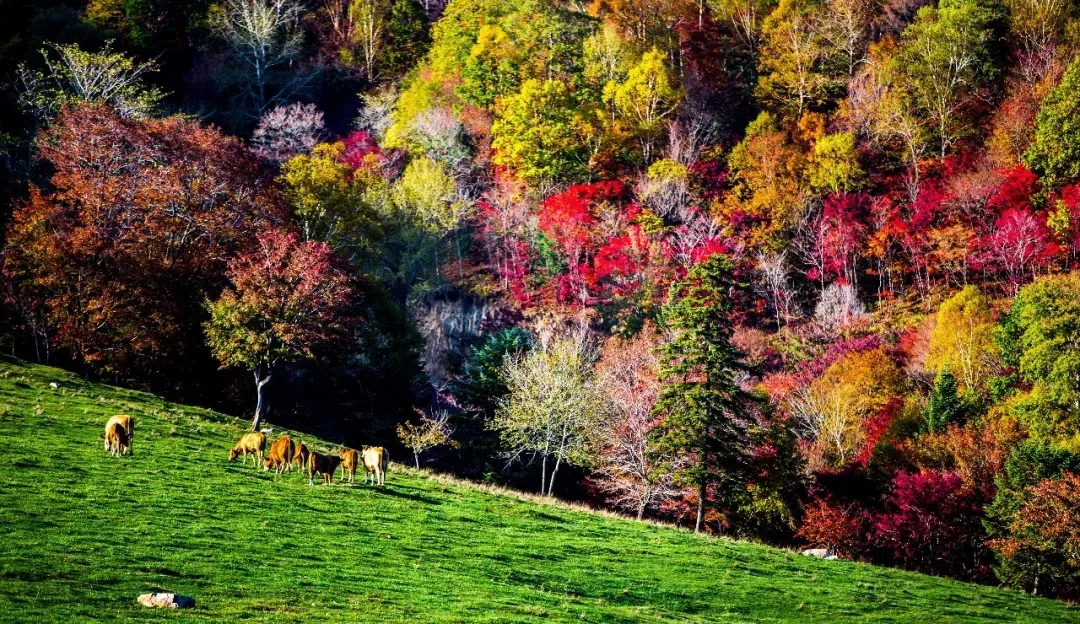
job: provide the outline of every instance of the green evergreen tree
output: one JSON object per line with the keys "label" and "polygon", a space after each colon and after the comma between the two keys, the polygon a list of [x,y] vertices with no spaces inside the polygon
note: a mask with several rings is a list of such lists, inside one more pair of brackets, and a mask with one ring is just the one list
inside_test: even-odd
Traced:
{"label": "green evergreen tree", "polygon": [[[453,426],[459,439],[468,441],[468,454],[454,467],[464,476],[491,482],[498,476],[511,479],[521,475],[510,473],[502,454],[501,440],[497,431],[488,425],[494,417],[499,404],[509,392],[504,374],[504,364],[509,359],[531,351],[535,345],[535,337],[528,331],[519,327],[509,327],[491,335],[479,346],[473,348],[460,373],[451,386],[451,392],[463,408],[463,413],[454,418]],[[515,469],[520,473],[526,470],[519,464]]]}
{"label": "green evergreen tree", "polygon": [[488,337],[480,347],[474,347],[471,355],[463,367],[462,374],[453,387],[453,393],[473,410],[481,414],[485,418],[490,418],[508,390],[503,375],[504,364],[508,357],[529,351],[535,346],[535,339],[531,333],[521,327],[511,327],[500,331]]}
{"label": "green evergreen tree", "polygon": [[696,487],[699,497],[695,530],[701,532],[710,485],[717,485],[720,497],[735,490],[746,463],[747,432],[745,423],[740,416],[754,399],[737,385],[737,376],[747,370],[740,353],[730,342],[733,324],[730,317],[732,311],[731,292],[735,288],[730,261],[719,254],[693,267],[683,279],[672,286],[667,304],[663,309],[662,320],[676,335],[663,349],[660,373],[662,387],[655,411],[663,420],[654,431],[658,451],[676,456],[679,467],[674,478],[681,486]]}
{"label": "green evergreen tree", "polygon": [[963,405],[958,394],[958,389],[956,381],[947,364],[942,369],[938,375],[930,395],[926,415],[926,426],[928,431],[935,433],[944,433],[949,423],[960,423],[963,418]]}

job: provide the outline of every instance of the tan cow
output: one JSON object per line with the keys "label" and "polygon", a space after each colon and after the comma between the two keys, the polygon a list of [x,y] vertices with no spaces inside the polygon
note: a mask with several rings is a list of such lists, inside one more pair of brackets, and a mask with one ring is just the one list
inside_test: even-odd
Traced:
{"label": "tan cow", "polygon": [[339,454],[342,460],[343,480],[347,477],[349,485],[354,483],[358,460],[358,454],[356,450],[347,448],[342,448]]}
{"label": "tan cow", "polygon": [[306,470],[309,453],[307,448],[302,441],[297,443],[293,455],[293,461],[296,463],[297,471],[302,474]]}
{"label": "tan cow", "polygon": [[329,485],[341,461],[341,456],[330,456],[322,455],[312,450],[309,455],[308,464],[309,485],[314,485],[314,477],[316,474],[323,476],[324,484]]}
{"label": "tan cow", "polygon": [[264,461],[264,470],[268,470],[274,468],[279,475],[291,469],[292,462],[295,449],[293,441],[287,436],[286,435],[274,442],[267,457]]}
{"label": "tan cow", "polygon": [[362,446],[363,464],[365,472],[365,485],[369,482],[373,485],[377,484],[383,487],[389,459],[388,453],[384,447]]}
{"label": "tan cow", "polygon": [[127,433],[123,426],[118,422],[114,420],[110,420],[106,425],[105,434],[99,437],[104,440],[104,448],[110,455],[117,456],[121,455],[127,437]]}
{"label": "tan cow", "polygon": [[243,454],[245,463],[248,455],[252,455],[254,465],[257,467],[258,462],[262,461],[266,443],[266,435],[261,432],[250,432],[243,435],[237,443],[231,450],[229,454],[229,461],[234,461],[237,456]]}
{"label": "tan cow", "polygon": [[119,427],[119,432],[122,434],[117,441],[116,445],[112,450],[116,455],[133,454],[132,449],[132,445],[134,426],[133,418],[127,415],[119,414],[111,417],[106,425],[106,435],[101,438],[106,440],[106,450],[110,450],[108,444],[108,435],[110,427],[115,424]]}

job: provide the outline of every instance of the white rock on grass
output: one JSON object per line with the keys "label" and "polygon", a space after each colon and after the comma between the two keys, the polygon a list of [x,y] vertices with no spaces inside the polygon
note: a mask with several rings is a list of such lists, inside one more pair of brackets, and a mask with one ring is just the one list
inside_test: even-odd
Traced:
{"label": "white rock on grass", "polygon": [[189,608],[194,606],[195,602],[193,597],[172,593],[153,593],[140,595],[137,600],[143,606],[155,608]]}
{"label": "white rock on grass", "polygon": [[802,555],[815,557],[828,560],[834,560],[838,558],[836,554],[830,550],[822,548],[817,548],[815,549],[808,549],[801,552]]}

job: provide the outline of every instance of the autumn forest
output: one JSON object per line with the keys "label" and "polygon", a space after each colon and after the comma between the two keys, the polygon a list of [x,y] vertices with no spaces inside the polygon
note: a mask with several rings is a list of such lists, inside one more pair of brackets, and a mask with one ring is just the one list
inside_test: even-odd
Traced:
{"label": "autumn forest", "polygon": [[255,430],[273,423],[353,445],[381,443],[397,461],[718,534],[1067,599],[1080,597],[1080,7],[1061,0],[50,0],[0,3],[0,347],[4,354],[245,417]]}

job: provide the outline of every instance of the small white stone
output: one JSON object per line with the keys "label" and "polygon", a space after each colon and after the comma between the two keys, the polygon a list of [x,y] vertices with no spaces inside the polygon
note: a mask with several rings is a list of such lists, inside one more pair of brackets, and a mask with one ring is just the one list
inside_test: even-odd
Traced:
{"label": "small white stone", "polygon": [[154,608],[189,608],[194,606],[195,602],[193,597],[172,593],[149,593],[138,596],[137,602],[144,606]]}

